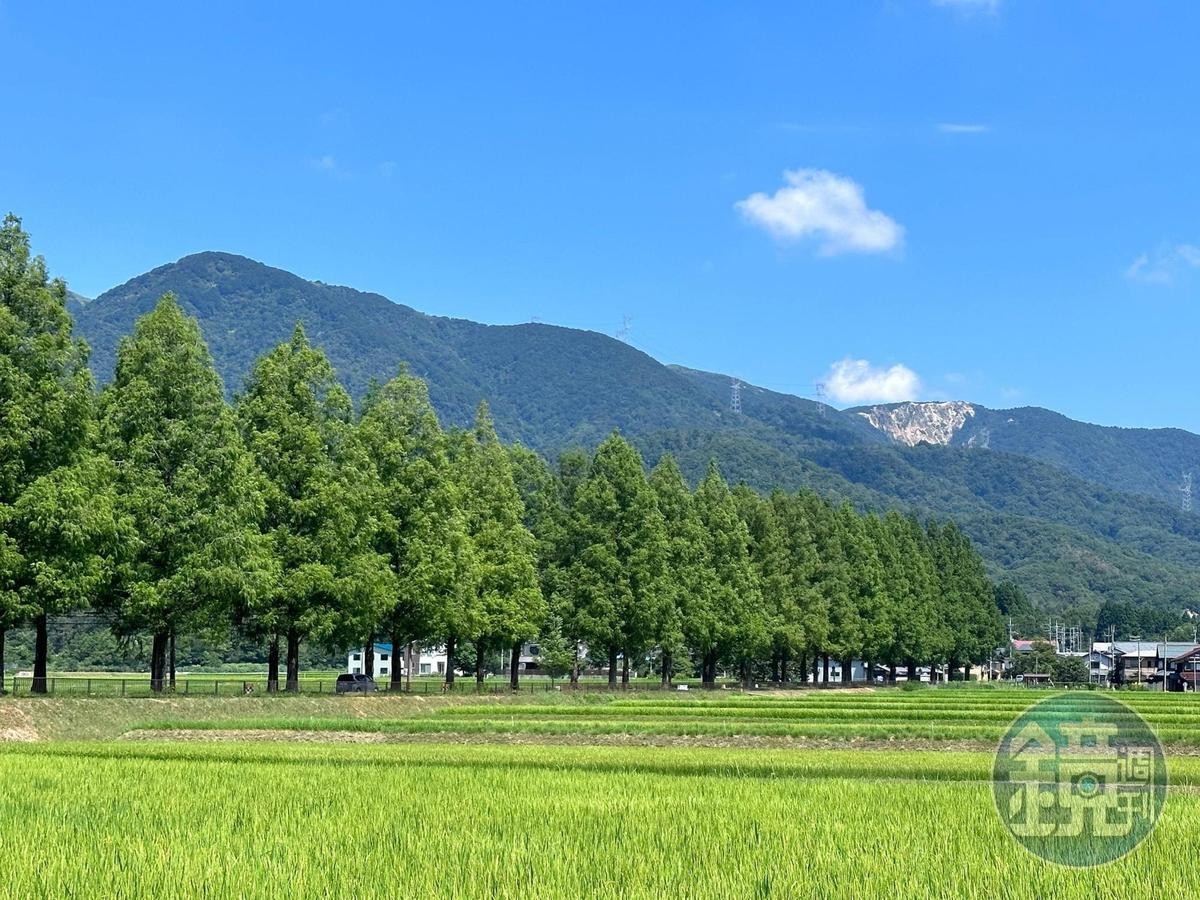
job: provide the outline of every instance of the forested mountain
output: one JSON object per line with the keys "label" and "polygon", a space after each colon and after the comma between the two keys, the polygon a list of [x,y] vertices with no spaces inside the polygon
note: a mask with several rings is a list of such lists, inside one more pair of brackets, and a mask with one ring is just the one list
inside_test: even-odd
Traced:
{"label": "forested mountain", "polygon": [[101,381],[110,379],[117,342],[164,292],[174,292],[186,313],[197,316],[229,394],[239,392],[256,356],[287,338],[300,320],[312,342],[326,351],[351,394],[360,398],[371,381],[389,379],[403,362],[428,382],[431,398],[445,424],[467,426],[480,399],[489,401],[499,434],[550,455],[570,446],[593,447],[615,427],[632,438],[652,465],[662,451],[672,450],[689,479],[698,481],[709,458],[718,460],[726,477],[764,489],[807,486],[865,508],[953,515],[979,545],[994,576],[1009,573],[1046,609],[1089,624],[1106,600],[1178,611],[1200,594],[1200,528],[1193,516],[1177,511],[1180,472],[1200,459],[1200,436],[1177,430],[1118,429],[1087,425],[1039,408],[999,411],[968,404],[912,404],[841,411],[801,398],[744,385],[741,415],[730,412],[730,380],[726,376],[661,364],[630,345],[597,333],[540,324],[497,326],[426,315],[381,296],[315,282],[227,253],[200,253],[151,271],[90,301],[72,298],[71,309],[93,350],[93,367]]}

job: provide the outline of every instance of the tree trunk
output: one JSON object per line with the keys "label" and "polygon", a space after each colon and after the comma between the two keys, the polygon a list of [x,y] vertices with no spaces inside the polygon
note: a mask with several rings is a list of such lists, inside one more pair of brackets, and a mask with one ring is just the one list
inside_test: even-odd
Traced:
{"label": "tree trunk", "polygon": [[475,666],[475,679],[477,686],[483,686],[485,679],[485,646],[481,639],[475,642],[476,653]]}
{"label": "tree trunk", "polygon": [[151,690],[155,693],[161,693],[164,689],[168,635],[167,630],[161,630],[154,633],[152,638],[151,661]]}
{"label": "tree trunk", "polygon": [[812,670],[812,683],[816,684],[820,682],[820,656],[814,650]]}
{"label": "tree trunk", "polygon": [[706,687],[711,687],[715,686],[717,654],[715,649],[711,649],[705,652],[702,663],[702,684]]}
{"label": "tree trunk", "polygon": [[363,673],[369,677],[373,678],[375,673],[374,635],[368,635],[366,643],[364,647],[364,662]]}
{"label": "tree trunk", "polygon": [[172,628],[169,635],[168,654],[168,681],[171,692],[174,692],[176,685],[176,637],[174,629]]}
{"label": "tree trunk", "polygon": [[780,657],[780,683],[787,684],[789,680],[788,669],[789,668],[790,656],[788,649],[786,647],[782,649]]}
{"label": "tree trunk", "polygon": [[890,664],[887,679],[889,684],[896,684],[898,671],[898,665],[894,662]]}
{"label": "tree trunk", "polygon": [[299,693],[299,652],[301,640],[300,635],[293,629],[287,633],[286,681],[285,688],[288,693]]}
{"label": "tree trunk", "polygon": [[35,619],[35,650],[33,676],[31,691],[34,693],[43,694],[47,693],[48,687],[47,679],[48,657],[48,627],[46,614],[42,611]]}
{"label": "tree trunk", "polygon": [[608,683],[610,687],[615,687],[617,680],[617,651],[610,648],[608,656]]}
{"label": "tree trunk", "polygon": [[580,675],[580,658],[578,641],[574,645],[572,667],[569,676],[569,683],[574,686],[578,684]]}
{"label": "tree trunk", "polygon": [[852,667],[853,663],[852,657],[844,657],[841,662],[841,682],[844,684],[852,683],[853,675]]}
{"label": "tree trunk", "polygon": [[446,685],[453,685],[454,681],[455,657],[456,646],[457,640],[455,635],[451,635],[447,637],[446,646],[446,654],[447,656],[445,678],[444,680]]}
{"label": "tree trunk", "polygon": [[629,653],[627,651],[622,654],[622,671],[621,682],[623,686],[627,686],[629,684],[630,674]]}
{"label": "tree trunk", "polygon": [[5,653],[6,631],[4,627],[0,626],[0,696],[5,695]]}
{"label": "tree trunk", "polygon": [[519,690],[520,685],[519,681],[520,665],[520,658],[522,646],[522,642],[518,641],[513,644],[511,653],[510,674],[510,686],[513,691]]}
{"label": "tree trunk", "polygon": [[662,655],[661,682],[663,687],[669,686],[671,682],[672,658],[672,654],[665,650]]}
{"label": "tree trunk", "polygon": [[905,660],[906,676],[908,682],[915,682],[919,683],[919,675],[917,672],[916,660],[911,657]]}
{"label": "tree trunk", "polygon": [[274,635],[270,642],[268,652],[268,660],[267,689],[268,693],[277,693],[279,689],[279,635]]}
{"label": "tree trunk", "polygon": [[806,652],[802,652],[798,660],[798,668],[800,680],[802,684],[806,684],[808,681],[808,658]]}
{"label": "tree trunk", "polygon": [[[400,645],[398,632],[392,632],[391,636],[392,654],[392,664],[389,682],[389,689],[393,691],[401,690],[402,686],[403,673],[411,667],[411,643],[406,646],[403,657],[398,657],[397,652]],[[403,659],[403,665],[397,665],[398,659]]]}
{"label": "tree trunk", "polygon": [[822,685],[828,685],[829,681],[829,677],[830,665],[829,667],[830,658],[828,653],[822,653]]}

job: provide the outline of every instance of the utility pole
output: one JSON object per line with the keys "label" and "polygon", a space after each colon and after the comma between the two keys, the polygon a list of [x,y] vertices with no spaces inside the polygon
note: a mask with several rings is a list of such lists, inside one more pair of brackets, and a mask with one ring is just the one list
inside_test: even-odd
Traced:
{"label": "utility pole", "polygon": [[742,415],[741,392],[742,384],[740,380],[735,377],[731,379],[731,388],[730,411],[736,415]]}

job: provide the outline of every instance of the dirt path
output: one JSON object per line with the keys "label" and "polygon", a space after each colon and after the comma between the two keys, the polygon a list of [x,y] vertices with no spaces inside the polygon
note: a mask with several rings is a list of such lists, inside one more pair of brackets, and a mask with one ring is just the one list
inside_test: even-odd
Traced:
{"label": "dirt path", "polygon": [[820,750],[849,749],[886,750],[990,751],[995,749],[994,743],[978,741],[949,741],[824,739],[763,736],[676,736],[621,734],[591,735],[416,733],[273,729],[137,729],[122,734],[122,740],[186,742],[237,742],[241,741],[368,744],[477,744],[583,746],[647,746],[713,748],[746,748]]}

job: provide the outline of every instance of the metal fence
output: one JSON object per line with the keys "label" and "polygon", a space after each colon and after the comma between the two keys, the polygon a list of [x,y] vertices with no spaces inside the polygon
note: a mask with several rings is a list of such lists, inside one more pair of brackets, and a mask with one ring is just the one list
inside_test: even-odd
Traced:
{"label": "metal fence", "polygon": [[[103,675],[91,676],[47,676],[44,694],[58,696],[122,697],[148,697],[169,694],[180,696],[246,696],[271,695],[266,676],[227,676],[179,677],[173,686],[164,682],[160,691],[154,691],[148,675],[124,677]],[[566,678],[552,682],[548,678],[522,679],[515,689],[506,678],[492,678],[480,684],[472,678],[461,678],[449,685],[438,679],[415,679],[394,685],[387,678],[377,681],[377,691],[427,695],[444,694],[493,694],[567,692],[620,692],[678,690],[679,683],[668,686],[649,681],[610,684],[605,680],[582,680],[572,685]],[[297,682],[299,694],[336,694],[336,676],[302,677]],[[12,696],[34,695],[34,678],[27,676],[14,676],[7,679],[6,688]],[[720,682],[707,690],[739,687],[736,682]],[[687,682],[689,690],[707,689],[699,683]],[[286,684],[282,679],[278,684],[278,693],[285,693]]]}

